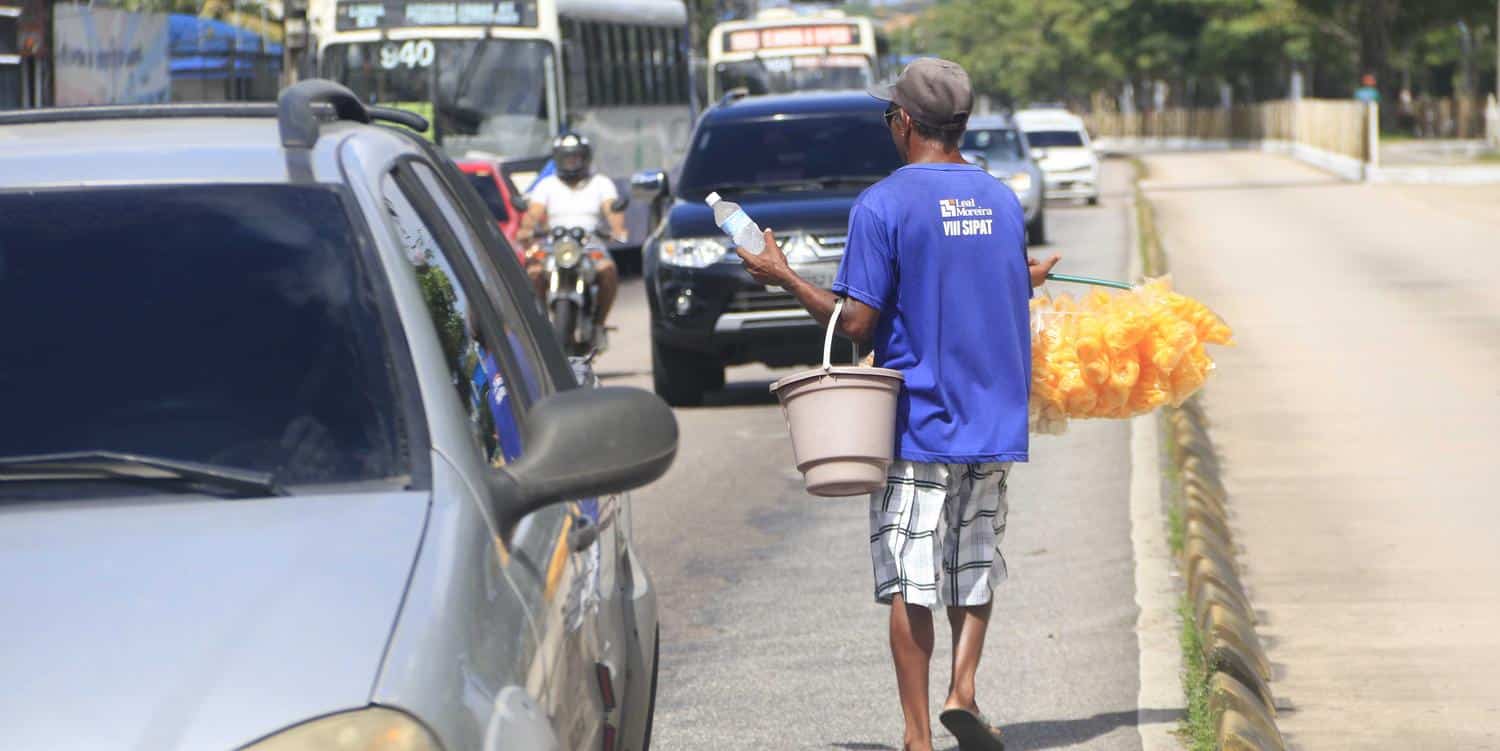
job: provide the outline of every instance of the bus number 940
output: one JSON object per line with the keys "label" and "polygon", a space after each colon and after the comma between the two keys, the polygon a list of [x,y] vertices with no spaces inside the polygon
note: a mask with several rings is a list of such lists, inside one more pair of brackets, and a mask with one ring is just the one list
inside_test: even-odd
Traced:
{"label": "bus number 940", "polygon": [[404,66],[408,68],[429,67],[434,63],[436,51],[434,43],[429,40],[410,40],[399,44],[392,42],[385,44],[380,51],[380,63],[383,69],[393,69]]}

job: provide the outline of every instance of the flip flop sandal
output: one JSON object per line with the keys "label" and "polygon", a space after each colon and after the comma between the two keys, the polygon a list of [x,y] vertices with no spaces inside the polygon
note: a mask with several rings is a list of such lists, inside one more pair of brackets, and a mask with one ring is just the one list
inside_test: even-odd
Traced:
{"label": "flip flop sandal", "polygon": [[984,717],[964,709],[955,708],[942,711],[939,720],[958,740],[960,751],[1005,751],[1001,731]]}

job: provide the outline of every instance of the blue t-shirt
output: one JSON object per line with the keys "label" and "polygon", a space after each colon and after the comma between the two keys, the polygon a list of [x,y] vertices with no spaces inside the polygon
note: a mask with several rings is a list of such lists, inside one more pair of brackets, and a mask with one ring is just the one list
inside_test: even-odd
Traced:
{"label": "blue t-shirt", "polygon": [[977,166],[953,164],[910,164],[863,192],[851,210],[846,251],[833,290],[877,309],[881,314],[874,336],[876,365],[901,371],[906,380],[898,401],[896,456],[909,461],[954,464],[1028,460],[1028,402],[1031,373],[1029,303],[1031,288],[1025,253],[1024,213],[1013,191]]}

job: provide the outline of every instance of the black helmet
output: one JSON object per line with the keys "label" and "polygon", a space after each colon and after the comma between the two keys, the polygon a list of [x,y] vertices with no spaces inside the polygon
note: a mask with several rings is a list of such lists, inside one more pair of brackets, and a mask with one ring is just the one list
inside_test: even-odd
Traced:
{"label": "black helmet", "polygon": [[552,155],[557,175],[565,181],[572,182],[588,177],[591,171],[592,153],[592,145],[585,136],[575,133],[567,133],[556,138],[552,145]]}

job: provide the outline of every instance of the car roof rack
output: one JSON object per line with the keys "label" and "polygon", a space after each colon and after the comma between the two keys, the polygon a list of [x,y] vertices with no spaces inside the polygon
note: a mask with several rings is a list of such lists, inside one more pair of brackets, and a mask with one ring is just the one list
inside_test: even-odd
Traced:
{"label": "car roof rack", "polygon": [[283,148],[311,148],[317,141],[320,122],[327,119],[331,111],[335,119],[369,123],[375,121],[399,124],[418,132],[426,132],[430,127],[429,120],[415,113],[390,108],[364,105],[353,92],[341,85],[322,79],[308,79],[289,87],[281,93],[277,103],[182,103],[158,105],[115,105],[13,110],[0,112],[0,126],[46,123],[116,120],[212,117],[277,118]]}
{"label": "car roof rack", "polygon": [[278,98],[277,115],[282,145],[286,148],[310,148],[317,143],[321,119],[313,106],[320,104],[331,107],[336,119],[368,123],[379,121],[398,123],[418,132],[426,132],[431,127],[427,119],[415,113],[390,108],[367,106],[347,87],[325,79],[307,79],[283,90]]}

